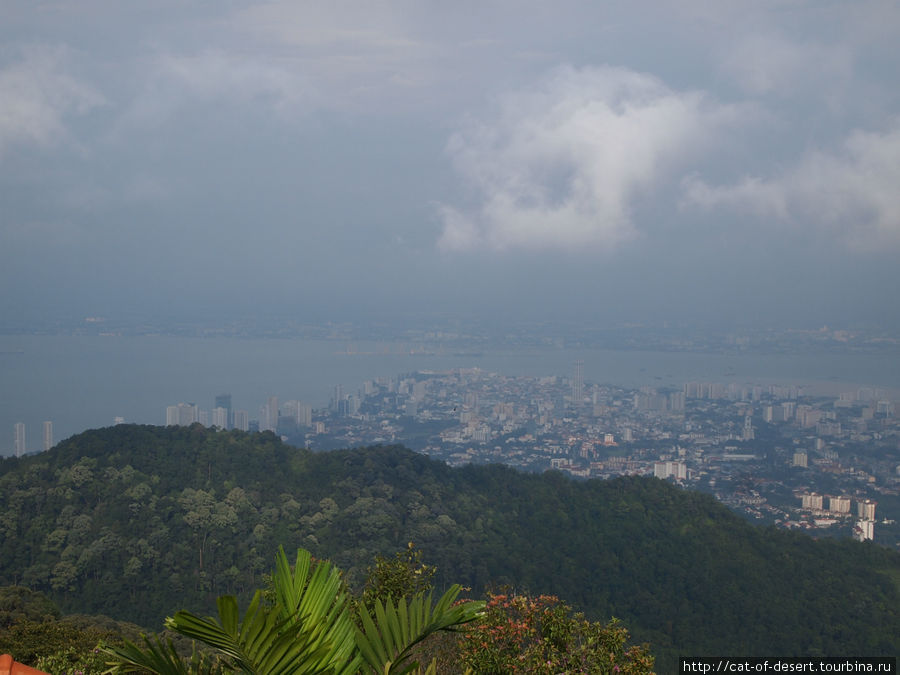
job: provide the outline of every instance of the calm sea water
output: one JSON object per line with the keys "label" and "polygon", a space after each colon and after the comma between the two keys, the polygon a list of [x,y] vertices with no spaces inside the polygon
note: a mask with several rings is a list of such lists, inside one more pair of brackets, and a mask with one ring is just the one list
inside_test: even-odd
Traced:
{"label": "calm sea water", "polygon": [[585,382],[633,386],[680,386],[686,381],[701,380],[759,384],[801,384],[820,392],[837,393],[865,385],[885,388],[895,398],[900,390],[900,361],[865,355],[734,355],[631,351],[559,349],[487,351],[477,355],[417,355],[401,344],[355,342],[351,345],[331,341],[215,338],[185,338],[156,336],[122,337],[0,336],[0,454],[13,454],[15,422],[25,422],[28,450],[41,448],[43,420],[53,420],[56,442],[85,429],[110,425],[117,415],[129,422],[164,424],[166,406],[185,401],[211,410],[216,393],[232,393],[234,408],[248,410],[252,419],[267,396],[303,400],[318,408],[326,405],[336,385],[341,384],[346,392],[355,392],[364,380],[416,371],[474,367],[507,375],[570,376],[576,359],[584,361]]}

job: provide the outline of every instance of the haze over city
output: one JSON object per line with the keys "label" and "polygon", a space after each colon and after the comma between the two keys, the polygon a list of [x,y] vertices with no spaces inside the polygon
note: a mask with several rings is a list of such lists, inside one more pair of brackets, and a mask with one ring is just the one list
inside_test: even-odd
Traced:
{"label": "haze over city", "polygon": [[[431,0],[0,0],[0,664],[36,673],[181,672],[588,672],[896,672],[900,625],[900,5],[896,0],[494,0],[450,3]],[[199,639],[190,662],[178,660],[187,639]]]}
{"label": "haze over city", "polygon": [[55,316],[221,317],[278,314],[335,320],[435,313],[499,319],[704,322],[808,327],[870,325],[896,328],[900,217],[900,94],[898,79],[900,7],[894,2],[563,2],[559,3],[263,2],[6,2],[0,8],[0,306],[7,329],[27,329]]}

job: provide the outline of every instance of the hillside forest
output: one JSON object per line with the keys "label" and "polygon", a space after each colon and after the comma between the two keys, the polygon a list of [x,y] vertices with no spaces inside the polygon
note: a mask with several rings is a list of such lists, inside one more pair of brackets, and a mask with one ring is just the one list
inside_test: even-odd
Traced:
{"label": "hillside forest", "polygon": [[677,655],[892,656],[900,652],[900,555],[871,543],[811,539],[805,535],[752,526],[707,496],[652,478],[628,477],[605,481],[573,481],[557,473],[523,474],[501,466],[473,466],[454,469],[400,447],[375,447],[316,453],[283,444],[276,436],[190,427],[121,425],[75,435],[44,454],[0,461],[0,583],[42,592],[66,614],[104,615],[154,631],[179,608],[212,614],[217,596],[232,593],[245,605],[255,590],[265,587],[276,551],[303,548],[341,568],[346,586],[361,595],[374,560],[407,549],[411,541],[431,568],[436,592],[459,582],[478,598],[553,595],[602,625],[614,616],[638,643],[649,642],[659,672],[672,672]]}

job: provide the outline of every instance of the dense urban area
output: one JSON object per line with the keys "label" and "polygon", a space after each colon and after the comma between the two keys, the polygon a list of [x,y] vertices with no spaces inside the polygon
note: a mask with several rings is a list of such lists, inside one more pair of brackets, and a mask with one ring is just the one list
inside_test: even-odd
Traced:
{"label": "dense urban area", "polygon": [[453,465],[500,462],[529,471],[559,470],[578,478],[605,478],[624,474],[652,475],[708,492],[751,519],[823,535],[852,536],[894,546],[900,545],[900,530],[895,521],[900,503],[900,430],[893,403],[883,390],[864,386],[836,397],[809,396],[798,386],[746,386],[716,382],[688,382],[680,389],[643,387],[631,389],[585,382],[582,363],[575,363],[570,377],[511,377],[472,368],[438,372],[424,370],[401,376],[365,381],[358,391],[348,392],[338,385],[327,409],[315,409],[302,401],[269,398],[252,420],[247,411],[231,409],[231,395],[219,395],[209,413],[188,402],[168,407],[166,424],[191,424],[276,432],[289,443],[318,450],[399,443]]}
{"label": "dense urban area", "polygon": [[[444,370],[415,366],[406,374],[368,380],[349,390],[336,385],[327,407],[272,396],[257,410],[234,409],[231,394],[212,395],[209,405],[173,402],[166,411],[165,424],[195,424],[226,429],[272,431],[292,445],[319,450],[398,443],[453,465],[499,462],[528,471],[558,470],[577,478],[603,478],[626,474],[652,475],[709,493],[753,521],[808,531],[815,536],[852,536],[892,547],[900,546],[900,425],[895,414],[896,391],[849,384],[838,396],[786,384],[754,385],[724,381],[667,382],[636,389],[587,381],[583,363],[575,362],[566,376],[511,376],[476,368]],[[499,334],[482,327],[408,328],[381,336],[376,325],[326,324],[314,327],[274,323],[270,336],[326,339],[355,356],[354,337],[393,338],[386,349],[419,357],[480,355],[480,349],[555,346],[689,353],[765,354],[866,354],[892,362],[900,339],[895,333],[872,330],[745,330],[712,334],[670,326],[657,327],[627,326],[559,333],[560,328],[525,326]],[[93,317],[80,323],[78,332],[101,335],[155,334],[157,326],[129,326]],[[15,454],[27,453],[23,423],[15,429]],[[44,422],[43,449],[54,445],[52,422]],[[183,334],[209,336],[208,327],[186,326]],[[228,338],[244,335],[239,323],[224,331]]]}

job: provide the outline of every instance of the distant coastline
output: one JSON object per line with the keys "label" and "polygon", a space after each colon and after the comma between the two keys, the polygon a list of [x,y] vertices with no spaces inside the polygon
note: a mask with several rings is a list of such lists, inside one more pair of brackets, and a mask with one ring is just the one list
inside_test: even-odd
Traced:
{"label": "distant coastline", "polygon": [[0,451],[9,451],[15,422],[25,422],[31,442],[44,420],[53,420],[57,440],[89,428],[109,426],[117,416],[128,422],[164,424],[166,407],[185,400],[210,409],[214,395],[231,392],[236,408],[250,410],[252,417],[268,396],[300,400],[317,408],[326,406],[338,384],[348,393],[379,377],[391,378],[425,369],[434,371],[471,368],[508,375],[571,377],[574,361],[583,361],[585,382],[677,390],[693,380],[753,385],[788,384],[802,386],[809,394],[834,396],[863,387],[876,387],[894,400],[900,400],[900,360],[881,354],[854,353],[732,354],[597,348],[552,344],[501,348],[455,345],[442,350],[403,340],[353,340],[351,350],[332,339],[124,336],[113,339],[96,335],[0,335],[0,353],[17,357],[0,360],[0,395],[6,403],[0,411]]}

